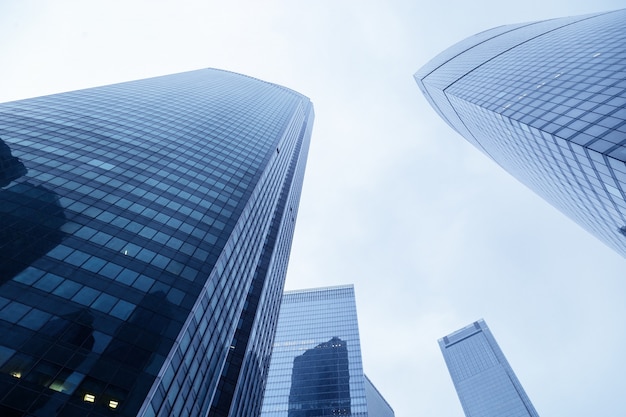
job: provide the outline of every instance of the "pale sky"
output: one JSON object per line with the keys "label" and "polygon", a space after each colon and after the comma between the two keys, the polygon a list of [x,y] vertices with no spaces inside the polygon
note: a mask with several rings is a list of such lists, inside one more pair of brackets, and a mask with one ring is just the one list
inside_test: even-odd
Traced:
{"label": "pale sky", "polygon": [[411,75],[438,53],[467,36],[500,25],[623,8],[623,0],[582,0],[505,2],[492,0],[429,2],[392,0],[238,1],[62,1],[0,0],[0,102],[207,67],[235,71],[292,88],[310,97],[315,106],[316,118],[287,282],[287,290],[353,283],[355,287],[365,371],[399,416],[463,417],[463,413],[437,344],[437,339],[479,318],[485,319],[541,417],[625,416],[626,340],[626,261],[517,182],[448,127],[427,104]]}

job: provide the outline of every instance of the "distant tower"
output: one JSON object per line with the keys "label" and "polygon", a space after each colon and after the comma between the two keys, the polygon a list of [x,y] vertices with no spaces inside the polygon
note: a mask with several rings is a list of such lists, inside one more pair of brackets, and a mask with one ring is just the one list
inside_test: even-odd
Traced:
{"label": "distant tower", "polygon": [[466,416],[495,417],[511,416],[520,417],[538,417],[537,413],[486,324],[482,319],[442,338],[438,342]]}
{"label": "distant tower", "polygon": [[430,103],[443,119],[461,135],[523,183],[622,255],[626,257],[626,41],[626,10],[528,23],[502,26],[479,33],[447,49],[414,74],[416,81]]}
{"label": "distant tower", "polygon": [[0,404],[1,416],[246,416],[258,415],[287,267],[314,116],[310,99],[290,89],[238,74],[211,69],[200,70],[0,104]]}
{"label": "distant tower", "polygon": [[262,409],[261,417],[308,417],[321,416],[394,417],[393,410],[363,373],[354,291],[353,286],[343,286],[284,292]]}

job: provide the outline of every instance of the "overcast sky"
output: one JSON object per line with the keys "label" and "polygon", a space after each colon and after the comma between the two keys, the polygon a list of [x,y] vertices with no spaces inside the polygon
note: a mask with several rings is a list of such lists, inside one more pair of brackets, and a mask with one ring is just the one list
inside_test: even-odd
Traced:
{"label": "overcast sky", "polygon": [[295,289],[351,283],[355,285],[365,371],[399,416],[460,417],[464,416],[437,344],[437,339],[479,318],[485,319],[541,417],[625,416],[626,350],[625,260],[526,189],[449,128],[426,103],[411,75],[439,52],[471,34],[499,25],[623,8],[623,0],[529,0],[522,2],[487,0],[416,1],[384,0],[157,1],[61,1],[0,0],[0,102],[207,67],[231,70],[289,87],[309,96],[315,105],[316,117],[286,288]]}

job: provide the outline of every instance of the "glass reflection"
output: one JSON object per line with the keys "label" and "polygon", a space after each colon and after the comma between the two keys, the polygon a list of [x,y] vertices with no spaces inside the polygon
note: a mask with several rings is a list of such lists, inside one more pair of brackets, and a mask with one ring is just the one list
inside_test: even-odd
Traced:
{"label": "glass reflection", "polygon": [[[33,336],[28,342],[28,355],[21,353],[16,353],[0,367],[0,372],[3,381],[11,381],[13,385],[18,383],[22,386],[28,388],[21,398],[25,401],[31,401],[38,406],[32,411],[37,415],[57,415],[68,395],[72,394],[85,376],[85,368],[89,367],[91,354],[97,344],[93,325],[94,319],[92,312],[88,309],[82,309],[53,319],[42,331],[40,335]],[[39,396],[42,387],[47,388],[45,395]]]}
{"label": "glass reflection", "polygon": [[261,417],[291,417],[338,416],[367,417],[367,407],[354,292],[351,285],[292,291],[287,291],[283,295],[264,396]]}
{"label": "glass reflection", "polygon": [[304,354],[294,358],[289,399],[288,417],[306,417],[321,416],[350,415],[350,397],[349,374],[347,342],[337,337],[333,337],[327,342],[322,343],[311,349],[306,350]]}
{"label": "glass reflection", "polygon": [[[65,235],[60,229],[66,223],[66,217],[60,204],[58,195],[45,187],[24,182],[0,190],[0,284],[5,283],[59,244]],[[4,141],[0,140],[0,187],[4,188],[13,181],[25,175],[27,170],[23,163],[16,157],[12,156],[10,148]]]}
{"label": "glass reflection", "polygon": [[87,403],[93,403],[97,410],[102,413],[123,410],[134,413],[137,411],[128,407],[138,407],[145,394],[142,390],[131,392],[130,387],[142,382],[148,389],[152,380],[146,373],[147,368],[152,366],[159,370],[165,358],[152,352],[160,348],[165,352],[169,351],[173,341],[162,337],[171,323],[175,306],[167,299],[167,295],[162,291],[155,291],[145,295],[134,310],[129,320],[123,323],[110,343],[96,362],[87,376],[78,387],[75,396]]}
{"label": "glass reflection", "polygon": [[23,176],[27,173],[27,170],[23,163],[17,157],[13,156],[9,147],[1,138],[0,141],[0,187],[3,188],[10,184],[13,181]]}

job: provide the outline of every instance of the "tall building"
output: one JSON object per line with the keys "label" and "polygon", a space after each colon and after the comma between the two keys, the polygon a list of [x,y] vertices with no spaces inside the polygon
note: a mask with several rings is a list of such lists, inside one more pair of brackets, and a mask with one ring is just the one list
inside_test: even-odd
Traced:
{"label": "tall building", "polygon": [[261,417],[314,417],[319,416],[394,417],[393,410],[363,373],[354,290],[352,285],[284,292],[271,359]]}
{"label": "tall building", "polygon": [[514,417],[538,417],[537,413],[486,324],[482,319],[442,338],[438,342],[462,406],[466,416],[495,417],[509,416]]}
{"label": "tall building", "polygon": [[295,222],[313,120],[313,106],[307,98],[287,88],[229,72],[207,69],[0,104],[0,396],[1,416],[253,416],[259,413]]}
{"label": "tall building", "polygon": [[416,81],[429,102],[446,122],[475,146],[526,185],[622,255],[626,257],[626,40],[626,10],[528,23],[502,26],[480,33],[458,43],[434,58],[415,74]]}

